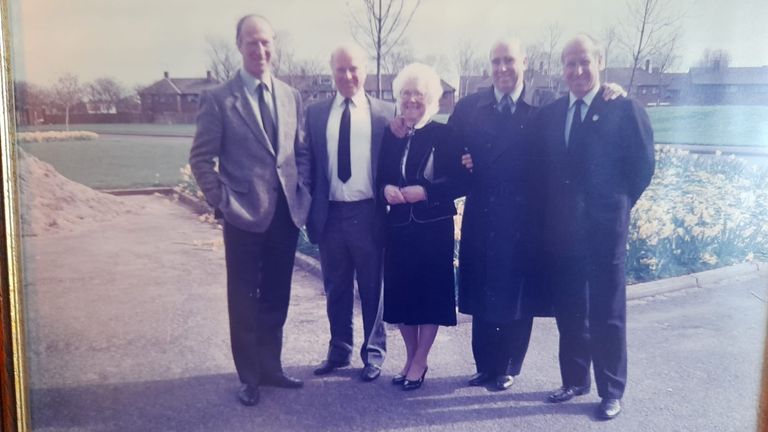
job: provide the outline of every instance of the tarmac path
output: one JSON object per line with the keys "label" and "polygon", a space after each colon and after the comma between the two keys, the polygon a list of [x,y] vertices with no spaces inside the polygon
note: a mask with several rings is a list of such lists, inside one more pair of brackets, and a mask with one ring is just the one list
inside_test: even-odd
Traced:
{"label": "tarmac path", "polygon": [[[283,354],[285,371],[306,380],[304,390],[262,388],[260,405],[246,409],[234,398],[238,385],[229,349],[223,251],[220,231],[168,198],[156,196],[124,197],[142,211],[68,233],[24,238],[27,345],[33,429],[37,431],[549,431],[747,431],[755,429],[768,293],[768,276],[766,270],[691,289],[629,302],[629,382],[622,415],[612,422],[598,422],[591,417],[598,398],[595,392],[557,406],[542,401],[559,383],[556,330],[552,319],[537,319],[524,371],[509,392],[498,392],[464,386],[467,376],[474,372],[470,346],[469,318],[461,315],[459,326],[439,330],[424,388],[407,394],[389,383],[405,357],[397,330],[389,327],[389,355],[382,378],[370,384],[357,380],[361,360],[329,377],[314,377],[311,372],[326,353],[328,329],[321,283],[313,273],[296,267]],[[359,342],[361,321],[356,317],[356,337]]]}

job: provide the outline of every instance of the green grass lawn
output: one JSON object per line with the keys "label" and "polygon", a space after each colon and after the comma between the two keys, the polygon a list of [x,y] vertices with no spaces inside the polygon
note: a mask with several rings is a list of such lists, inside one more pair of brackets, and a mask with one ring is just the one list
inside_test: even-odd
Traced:
{"label": "green grass lawn", "polygon": [[[195,124],[141,124],[70,124],[70,131],[83,130],[106,134],[125,134],[167,136],[184,136],[193,137],[195,129]],[[20,132],[33,131],[59,131],[66,130],[65,125],[39,125],[35,126],[23,126],[18,129]]]}
{"label": "green grass lawn", "polygon": [[670,106],[648,108],[648,112],[652,122],[656,142],[662,143],[712,145],[754,146],[768,147],[768,106]]}
{"label": "green grass lawn", "polygon": [[139,139],[135,137],[126,137],[125,139],[105,140],[100,138],[92,141],[69,141],[42,143],[26,143],[20,145],[24,150],[42,160],[51,164],[65,177],[94,188],[110,189],[115,188],[128,188],[178,185],[181,179],[180,170],[187,162],[191,140],[180,139],[159,141],[150,137]]}

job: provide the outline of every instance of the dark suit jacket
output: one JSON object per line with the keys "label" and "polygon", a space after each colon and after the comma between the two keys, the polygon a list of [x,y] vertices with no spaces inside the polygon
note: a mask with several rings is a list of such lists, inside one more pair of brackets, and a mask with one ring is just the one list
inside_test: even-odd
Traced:
{"label": "dark suit jacket", "polygon": [[461,312],[478,316],[494,322],[505,322],[535,313],[541,315],[549,313],[544,301],[536,301],[528,294],[535,294],[535,288],[524,288],[532,283],[528,274],[534,264],[531,260],[535,255],[531,250],[536,221],[531,201],[532,190],[530,141],[526,139],[529,121],[537,110],[520,97],[512,117],[507,119],[497,111],[493,88],[460,99],[448,123],[454,127],[463,146],[472,156],[474,167],[470,177],[463,215],[459,264],[459,308]]}
{"label": "dark suit jacket", "polygon": [[[272,78],[278,135],[278,150],[276,155],[255,115],[246,94],[240,74],[236,74],[234,78],[201,94],[197,125],[189,160],[192,172],[208,203],[222,213],[225,220],[238,228],[253,232],[264,232],[268,227],[274,213],[280,187],[286,197],[293,222],[298,228],[304,225],[310,204],[309,183],[310,165],[309,152],[303,141],[303,109],[299,92],[276,78]],[[214,158],[218,158],[218,173],[215,169]]]}
{"label": "dark suit jacket", "polygon": [[[387,217],[388,225],[403,225],[413,220],[417,222],[427,222],[450,217],[456,214],[454,200],[463,194],[461,177],[466,173],[461,163],[461,148],[457,145],[450,127],[436,122],[430,122],[416,132],[410,139],[408,159],[417,161],[414,178],[405,179],[402,174],[401,163],[409,137],[399,138],[393,135],[389,129],[385,130],[378,169],[377,186],[379,199],[385,201],[383,190],[387,184],[400,187],[419,185],[426,190],[427,200],[414,203],[391,205]],[[433,174],[432,179],[425,178],[425,170],[431,153],[433,157]]]}
{"label": "dark suit jacket", "polygon": [[540,181],[544,187],[546,224],[544,243],[549,256],[580,256],[605,262],[622,263],[626,256],[626,243],[631,209],[651,180],[655,165],[653,134],[649,118],[643,107],[634,100],[622,98],[604,102],[601,89],[597,94],[584,118],[580,138],[571,139],[567,148],[565,142],[565,124],[569,100],[566,96],[543,108],[536,120],[536,144],[542,152],[544,164]]}
{"label": "dark suit jacket", "polygon": [[[327,217],[328,210],[330,182],[328,176],[328,150],[326,132],[329,115],[334,97],[311,105],[307,108],[306,119],[306,140],[311,153],[311,190],[312,200],[307,223],[307,233],[311,242],[317,243],[323,231]],[[394,115],[394,105],[390,103],[369,96],[368,100],[371,112],[371,166],[374,178],[371,186],[375,195],[376,171],[383,132],[388,126],[390,120]],[[378,202],[382,216],[384,211],[384,203]]]}

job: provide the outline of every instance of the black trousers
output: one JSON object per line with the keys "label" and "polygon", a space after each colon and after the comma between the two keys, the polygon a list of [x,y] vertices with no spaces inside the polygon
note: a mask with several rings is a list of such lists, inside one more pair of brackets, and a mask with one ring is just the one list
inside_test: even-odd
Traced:
{"label": "black trousers", "polygon": [[486,321],[481,317],[473,316],[472,325],[472,350],[476,364],[477,372],[487,373],[495,376],[506,375],[519,376],[528,348],[533,322],[533,317],[520,319],[501,324]]}
{"label": "black trousers", "polygon": [[292,221],[285,197],[281,192],[273,219],[265,232],[259,233],[242,230],[225,221],[224,232],[228,304],[231,346],[236,369],[242,383],[257,386],[262,377],[282,373],[281,357],[283,330],[289,305],[291,281],[299,230]]}
{"label": "black trousers", "polygon": [[331,337],[327,357],[331,361],[342,362],[349,361],[353,347],[353,324],[354,280],[356,279],[360,297],[363,322],[364,338],[360,350],[360,357],[365,365],[371,364],[381,366],[384,360],[386,349],[386,334],[382,319],[383,306],[382,291],[383,239],[383,221],[377,214],[377,209],[374,201],[370,199],[356,202],[330,202],[327,218],[319,244],[321,263]]}
{"label": "black trousers", "polygon": [[555,266],[554,302],[557,325],[560,335],[559,357],[562,381],[565,386],[576,385],[581,386],[590,384],[590,363],[594,361],[594,373],[599,397],[604,398],[623,398],[627,377],[626,316],[626,295],[625,264],[623,259],[570,258],[556,259]]}

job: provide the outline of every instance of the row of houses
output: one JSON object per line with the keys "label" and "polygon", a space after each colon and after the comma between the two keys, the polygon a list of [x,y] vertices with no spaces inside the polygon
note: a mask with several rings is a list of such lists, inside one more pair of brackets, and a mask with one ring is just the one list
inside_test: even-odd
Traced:
{"label": "row of houses", "polygon": [[[165,71],[162,79],[139,91],[142,117],[148,122],[169,123],[192,122],[196,113],[200,93],[205,89],[219,84],[208,71],[205,78],[178,78],[172,77]],[[314,74],[312,75],[282,76],[281,79],[300,90],[305,104],[334,97],[335,93],[332,77],[327,74]],[[440,99],[440,113],[451,113],[455,104],[455,88],[441,79],[441,83],[443,92]],[[382,87],[382,99],[393,101],[392,85],[395,75],[381,75]],[[368,75],[364,84],[365,91],[370,94],[376,94],[376,77]]]}
{"label": "row of houses", "polygon": [[[646,61],[645,67],[637,70],[632,78],[632,68],[608,68],[603,72],[602,81],[618,83],[630,91],[631,96],[648,105],[768,105],[768,66],[732,68],[728,67],[692,68],[686,73],[661,73]],[[208,71],[205,76],[196,78],[175,78],[165,71],[162,78],[139,91],[139,104],[128,112],[124,109],[91,111],[87,103],[78,104],[69,112],[72,123],[129,122],[174,123],[190,123],[194,121],[201,92],[220,83]],[[560,75],[548,75],[541,64],[539,69],[525,71],[526,100],[537,105],[542,105],[566,93],[567,88]],[[327,74],[281,76],[281,78],[301,91],[305,104],[333,97],[335,93],[332,77]],[[481,75],[461,77],[458,90],[441,79],[443,93],[440,99],[440,113],[447,114],[452,113],[457,98],[491,87],[492,78],[486,73]],[[52,123],[63,123],[63,113],[37,108],[17,106],[17,116],[21,124]],[[382,75],[382,99],[393,101],[392,86],[394,75]],[[375,94],[376,76],[368,75],[363,88],[370,94]]]}
{"label": "row of houses", "polygon": [[[602,73],[601,81],[618,83],[630,92],[631,96],[648,106],[667,105],[768,105],[768,66],[756,67],[724,67],[692,68],[686,73],[663,73],[651,67],[650,63],[646,62],[645,67],[636,69],[632,78],[632,68],[606,68]],[[531,102],[541,105],[567,93],[567,87],[559,74],[550,76],[540,71],[528,70],[526,74],[527,99]],[[460,80],[460,87],[467,95],[492,85],[491,76],[485,75],[465,77]]]}

